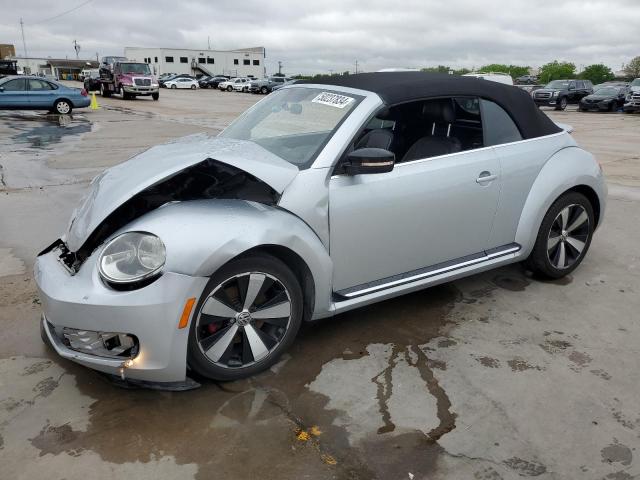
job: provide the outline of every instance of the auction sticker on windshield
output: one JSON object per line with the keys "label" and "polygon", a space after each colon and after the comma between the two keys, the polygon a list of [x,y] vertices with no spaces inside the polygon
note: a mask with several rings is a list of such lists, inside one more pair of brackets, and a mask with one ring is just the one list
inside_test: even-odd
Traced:
{"label": "auction sticker on windshield", "polygon": [[341,108],[345,107],[354,101],[354,98],[346,96],[333,93],[326,92],[322,92],[313,99],[311,103],[317,103],[334,107]]}

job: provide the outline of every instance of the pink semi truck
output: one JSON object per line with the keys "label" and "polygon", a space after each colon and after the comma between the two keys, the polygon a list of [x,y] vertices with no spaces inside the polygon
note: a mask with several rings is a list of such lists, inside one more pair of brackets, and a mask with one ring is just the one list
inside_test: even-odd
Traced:
{"label": "pink semi truck", "polygon": [[128,60],[124,57],[108,56],[102,58],[100,66],[100,91],[103,97],[108,97],[113,94],[117,94],[121,95],[123,99],[130,99],[139,96],[150,96],[155,100],[159,100],[159,86],[157,78],[152,74],[148,64]]}

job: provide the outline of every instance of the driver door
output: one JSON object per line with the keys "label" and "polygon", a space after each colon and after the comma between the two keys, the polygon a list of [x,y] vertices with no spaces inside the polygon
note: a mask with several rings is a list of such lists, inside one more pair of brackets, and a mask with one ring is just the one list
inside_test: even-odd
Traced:
{"label": "driver door", "polygon": [[350,175],[343,174],[331,176],[329,184],[330,255],[334,265],[333,286],[336,292],[366,288],[366,283],[394,281],[392,277],[446,262],[458,263],[464,261],[465,257],[482,255],[487,246],[500,194],[500,167],[499,160],[492,148],[478,148],[430,158],[425,158],[396,164],[390,173]]}

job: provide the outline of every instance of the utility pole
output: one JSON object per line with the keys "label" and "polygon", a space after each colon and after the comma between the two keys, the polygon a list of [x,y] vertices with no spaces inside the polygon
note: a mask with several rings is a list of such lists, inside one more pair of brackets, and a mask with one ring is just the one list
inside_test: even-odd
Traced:
{"label": "utility pole", "polygon": [[359,61],[355,60],[355,74],[358,74],[358,62]]}
{"label": "utility pole", "polygon": [[77,42],[76,40],[73,41],[74,47],[74,49],[76,53],[76,59],[80,58],[79,57],[79,52],[81,48],[81,47]]}
{"label": "utility pole", "polygon": [[22,37],[24,53],[25,58],[29,57],[28,56],[25,38],[24,31],[24,23],[22,18],[20,18],[20,24]]}
{"label": "utility pole", "polygon": [[280,61],[278,61],[278,76],[281,76],[282,75],[281,70],[282,72],[282,62]]}
{"label": "utility pole", "polygon": [[209,35],[208,38],[208,50],[211,50],[210,37]]}
{"label": "utility pole", "polygon": [[99,54],[100,53],[96,52],[96,62],[99,62]]}

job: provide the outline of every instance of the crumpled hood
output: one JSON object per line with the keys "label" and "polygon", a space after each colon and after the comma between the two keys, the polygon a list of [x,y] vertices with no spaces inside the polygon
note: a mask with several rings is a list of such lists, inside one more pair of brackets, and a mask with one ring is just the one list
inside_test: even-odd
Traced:
{"label": "crumpled hood", "polygon": [[153,147],[123,163],[108,169],[93,179],[86,195],[78,208],[74,212],[65,238],[69,251],[76,252],[103,220],[117,208],[140,192],[190,167],[208,159],[212,159],[241,169],[267,184],[280,195],[298,173],[298,168],[254,143],[247,141],[213,137],[203,134],[196,134],[179,139],[170,143]]}

